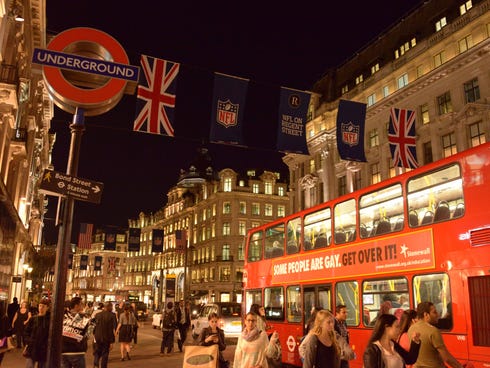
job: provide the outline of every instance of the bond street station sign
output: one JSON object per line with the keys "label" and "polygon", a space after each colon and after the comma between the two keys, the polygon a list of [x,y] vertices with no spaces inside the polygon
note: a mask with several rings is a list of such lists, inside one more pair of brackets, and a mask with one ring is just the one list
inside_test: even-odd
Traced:
{"label": "bond street station sign", "polygon": [[40,185],[40,190],[48,194],[60,196],[70,196],[77,200],[95,203],[100,203],[103,189],[103,183],[91,181],[91,180],[79,178],[51,170],[45,170]]}
{"label": "bond street station sign", "polygon": [[46,49],[34,48],[32,63],[41,65],[44,78],[50,95],[57,106],[70,113],[74,113],[77,107],[83,108],[86,116],[92,116],[104,113],[113,108],[120,100],[124,93],[133,94],[136,87],[139,75],[139,67],[130,65],[128,56],[120,44],[109,35],[99,30],[83,27],[65,30],[51,40]]}

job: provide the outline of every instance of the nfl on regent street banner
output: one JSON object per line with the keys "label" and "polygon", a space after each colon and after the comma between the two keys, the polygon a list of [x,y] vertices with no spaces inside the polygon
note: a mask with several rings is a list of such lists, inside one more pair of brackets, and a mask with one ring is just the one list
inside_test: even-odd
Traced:
{"label": "nfl on regent street banner", "polygon": [[163,251],[163,241],[164,231],[161,229],[153,229],[152,232],[152,252],[155,253],[162,253]]}
{"label": "nfl on regent street banner", "polygon": [[248,80],[215,72],[212,106],[212,111],[210,133],[210,142],[223,143],[240,145],[244,145],[243,130],[243,124],[247,91],[248,89]]}
{"label": "nfl on regent street banner", "polygon": [[128,245],[128,251],[132,251],[139,252],[140,250],[140,241],[141,229],[139,228],[129,228]]}
{"label": "nfl on regent street banner", "polygon": [[309,103],[311,95],[308,93],[284,87],[281,87],[280,97],[277,139],[277,150],[283,152],[290,152],[308,154],[306,142],[305,129]]}
{"label": "nfl on regent street banner", "polygon": [[104,250],[116,250],[116,232],[110,231],[106,231],[105,233],[104,246]]}
{"label": "nfl on regent street banner", "polygon": [[101,271],[102,269],[102,256],[95,256],[94,259],[94,271]]}
{"label": "nfl on regent street banner", "polygon": [[366,162],[364,147],[364,137],[366,110],[366,104],[347,100],[340,100],[338,109],[336,130],[337,136],[337,144],[340,157],[344,160]]}

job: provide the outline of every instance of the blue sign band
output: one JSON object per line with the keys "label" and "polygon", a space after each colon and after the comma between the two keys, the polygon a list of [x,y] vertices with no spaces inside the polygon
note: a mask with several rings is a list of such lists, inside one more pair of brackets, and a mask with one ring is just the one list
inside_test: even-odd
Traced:
{"label": "blue sign band", "polygon": [[93,74],[101,75],[114,78],[137,82],[139,75],[139,69],[138,67],[125,64],[116,63],[84,57],[72,54],[63,53],[44,49],[35,48],[34,51],[32,61],[34,63],[56,67],[63,69],[71,70]]}

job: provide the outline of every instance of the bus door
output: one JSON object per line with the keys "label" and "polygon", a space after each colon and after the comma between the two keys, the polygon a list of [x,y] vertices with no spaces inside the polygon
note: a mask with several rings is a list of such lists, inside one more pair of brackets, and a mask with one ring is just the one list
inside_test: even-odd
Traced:
{"label": "bus door", "polygon": [[304,314],[305,312],[304,321],[304,329],[306,329],[307,322],[311,316],[312,311],[314,307],[320,307],[328,310],[332,310],[332,306],[331,285],[311,285],[303,287],[303,296]]}

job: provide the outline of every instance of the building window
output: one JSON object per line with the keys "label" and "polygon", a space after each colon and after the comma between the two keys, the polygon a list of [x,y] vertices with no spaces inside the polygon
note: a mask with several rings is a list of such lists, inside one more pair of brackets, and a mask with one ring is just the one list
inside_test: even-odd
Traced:
{"label": "building window", "polygon": [[281,205],[278,205],[277,210],[277,216],[280,217],[284,217],[286,215],[285,210],[285,206]]}
{"label": "building window", "polygon": [[480,99],[480,94],[478,80],[477,78],[476,78],[472,80],[465,83],[464,84],[465,103],[475,102]]}
{"label": "building window", "polygon": [[379,136],[378,131],[376,128],[369,131],[369,145],[371,148],[374,147],[379,146]]}
{"label": "building window", "polygon": [[376,102],[376,94],[374,93],[370,95],[369,95],[367,99],[367,105],[368,107],[374,105]]}
{"label": "building window", "polygon": [[238,255],[237,253],[238,259],[239,261],[243,261],[244,259],[244,248],[243,244],[239,244],[238,247]]}
{"label": "building window", "polygon": [[363,82],[363,75],[361,74],[357,76],[355,81],[356,85],[357,85]]}
{"label": "building window", "polygon": [[245,235],[246,233],[246,222],[244,221],[239,221],[239,235]]}
{"label": "building window", "polygon": [[220,267],[220,281],[230,281],[230,279],[231,271],[229,266],[225,266],[227,267]]}
{"label": "building window", "polygon": [[239,210],[240,214],[246,214],[246,202],[241,201],[239,204]]}
{"label": "building window", "polygon": [[404,74],[398,78],[397,85],[398,83],[398,89],[400,89],[408,85],[408,74],[406,73]]}
{"label": "building window", "polygon": [[280,196],[284,196],[285,194],[285,188],[281,186],[279,186],[278,189],[278,195]]}
{"label": "building window", "polygon": [[371,184],[375,184],[380,182],[381,180],[380,166],[379,163],[375,163],[371,165],[370,164],[371,183]]}
{"label": "building window", "polygon": [[260,193],[259,192],[259,185],[258,183],[254,183],[253,185],[252,183],[252,192],[256,194]]}
{"label": "building window", "polygon": [[457,153],[457,151],[455,133],[452,133],[442,136],[442,140],[443,156],[445,158],[449,157],[452,155]]}
{"label": "building window", "polygon": [[452,112],[452,106],[450,92],[448,91],[442,95],[437,97],[437,99],[439,115],[447,114]]}
{"label": "building window", "polygon": [[469,35],[459,41],[459,52],[462,53],[473,47],[472,35]]}
{"label": "building window", "polygon": [[436,30],[437,33],[439,31],[448,24],[447,23],[446,17],[444,17],[442,18],[436,22],[435,26]]}
{"label": "building window", "polygon": [[397,175],[395,166],[394,165],[393,159],[389,158],[391,159],[388,159],[389,175],[390,178],[394,178]]}
{"label": "building window", "polygon": [[[353,190],[357,190],[361,189],[362,185],[361,172],[360,170],[352,173],[353,186]],[[313,201],[312,203],[314,203]]]}
{"label": "building window", "polygon": [[405,42],[399,46],[399,48],[395,50],[395,59],[397,59],[402,56],[411,48],[415,46],[416,46],[416,38],[413,38],[409,41]]}
{"label": "building window", "polygon": [[349,89],[347,84],[343,86],[341,90],[341,94],[344,94],[348,92],[349,90]]}
{"label": "building window", "polygon": [[420,66],[417,66],[416,72],[417,78],[418,78],[424,75],[424,66],[422,65],[418,65]]}
{"label": "building window", "polygon": [[231,212],[231,203],[229,202],[224,202],[223,205],[223,214],[230,214]]}
{"label": "building window", "polygon": [[429,108],[428,103],[426,103],[420,106],[420,108],[421,120],[424,125],[429,123],[430,121],[429,112]]}
{"label": "building window", "polygon": [[230,223],[226,222],[224,223],[223,224],[223,230],[222,235],[230,235],[231,233],[231,228]]}
{"label": "building window", "polygon": [[445,51],[441,51],[440,53],[434,56],[434,67],[436,68],[442,65],[446,60],[445,55]]}
{"label": "building window", "polygon": [[379,71],[380,68],[379,63],[377,63],[372,66],[371,67],[371,75],[372,75]]}
{"label": "building window", "polygon": [[383,98],[385,98],[389,96],[389,86],[385,86],[382,88]]}
{"label": "building window", "polygon": [[310,174],[314,173],[315,171],[315,160],[313,157],[310,161]]}
{"label": "building window", "polygon": [[232,179],[230,178],[225,178],[224,181],[224,186],[223,188],[224,192],[231,192],[232,190]]}
{"label": "building window", "polygon": [[266,195],[272,195],[273,193],[273,183],[269,181],[267,181],[264,183],[265,187],[264,190]]}
{"label": "building window", "polygon": [[225,261],[229,261],[230,259],[231,254],[230,249],[230,245],[228,244],[224,244],[222,250],[222,260]]}
{"label": "building window", "polygon": [[468,10],[472,8],[472,1],[470,0],[465,2],[461,5],[460,6],[460,15],[464,15]]}
{"label": "building window", "polygon": [[426,164],[433,162],[432,148],[431,141],[429,141],[424,143],[423,144],[423,163]]}
{"label": "building window", "polygon": [[251,212],[252,210],[252,215],[260,215],[260,207],[259,203],[252,203]]}
{"label": "building window", "polygon": [[485,134],[483,126],[483,125],[482,121],[469,125],[470,145],[471,147],[475,147],[482,144],[486,142]]}
{"label": "building window", "polygon": [[273,214],[273,208],[272,204],[265,204],[265,208],[264,212],[265,216],[272,216]]}
{"label": "building window", "polygon": [[347,186],[346,175],[342,176],[337,179],[338,189],[338,196],[343,196],[341,195],[347,194]]}

